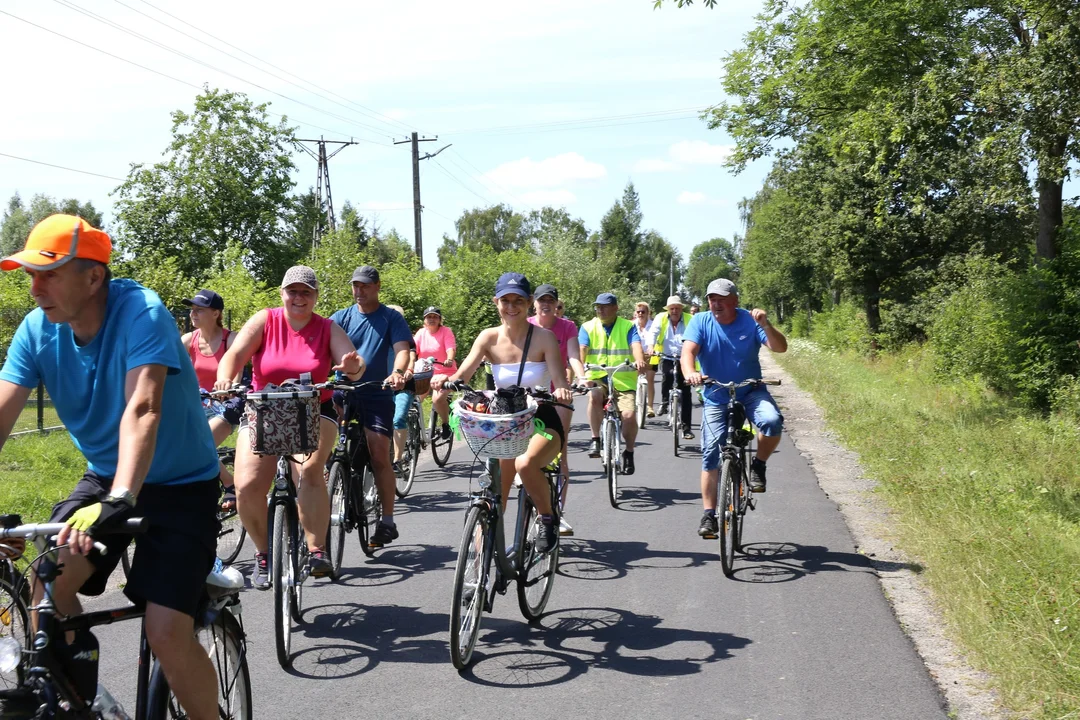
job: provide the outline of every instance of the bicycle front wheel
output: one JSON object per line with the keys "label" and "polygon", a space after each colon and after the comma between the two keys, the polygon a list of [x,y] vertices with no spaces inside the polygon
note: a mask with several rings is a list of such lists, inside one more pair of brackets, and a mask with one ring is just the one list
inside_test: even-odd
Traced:
{"label": "bicycle front wheel", "polygon": [[610,504],[613,508],[618,508],[618,470],[617,466],[620,459],[617,456],[617,441],[615,423],[610,421],[604,423],[603,431],[603,442],[605,463],[606,479]]}
{"label": "bicycle front wheel", "polygon": [[448,461],[452,448],[454,440],[454,436],[451,432],[448,438],[443,438],[441,434],[441,424],[437,412],[432,408],[430,419],[431,439],[431,446],[433,458],[439,467],[444,467]]}
{"label": "bicycle front wheel", "polygon": [[672,391],[670,398],[670,424],[672,432],[673,446],[674,455],[678,458],[680,449],[680,433],[679,420],[681,417],[681,410],[680,406],[681,400],[681,393],[678,391]]}
{"label": "bicycle front wheel", "polygon": [[235,504],[231,509],[221,509],[220,500],[217,513],[220,526],[217,541],[217,555],[224,565],[231,564],[238,557],[246,537],[246,531],[242,523]]}
{"label": "bicycle front wheel", "polygon": [[[253,717],[250,679],[244,635],[236,619],[228,612],[222,611],[211,624],[198,630],[195,636],[213,664],[217,678],[218,696],[218,717],[224,720],[249,720]],[[147,720],[177,720],[189,718],[189,714],[183,710],[172,693],[159,662],[155,660],[151,673],[148,696]]]}
{"label": "bicycle front wheel", "polygon": [[733,566],[735,549],[738,542],[737,513],[734,484],[739,482],[737,462],[727,457],[723,462],[719,481],[717,515],[720,526],[719,538],[721,563],[724,574],[729,577],[733,576]]}
{"label": "bicycle front wheel", "polygon": [[[517,554],[518,577],[517,588],[519,606],[524,617],[530,621],[535,621],[541,616],[550,597],[558,564],[559,546],[557,545],[547,553],[538,553],[535,547],[537,535],[543,532],[542,522],[535,507],[527,498],[527,494],[523,487],[519,490],[518,503],[528,502],[524,520],[524,527],[519,536],[523,538],[523,543]],[[557,500],[552,492],[552,508],[557,507]]]}
{"label": "bicycle front wheel", "polygon": [[398,498],[405,498],[412,489],[421,449],[421,437],[422,433],[419,427],[419,418],[410,413],[407,428],[406,450],[399,464],[399,470],[395,492]]}
{"label": "bicycle front wheel", "polygon": [[347,488],[346,479],[346,470],[344,464],[339,461],[334,461],[331,466],[328,478],[328,491],[330,499],[330,519],[326,547],[332,567],[331,577],[335,580],[339,579],[343,558],[346,527]]}
{"label": "bicycle front wheel", "polygon": [[455,669],[462,670],[469,664],[479,632],[481,616],[485,603],[486,560],[490,555],[485,546],[488,538],[487,526],[489,521],[487,509],[479,505],[473,505],[467,514],[458,553],[453,586],[450,616],[450,644],[451,658]]}
{"label": "bicycle front wheel", "polygon": [[31,643],[31,632],[27,608],[30,600],[28,584],[21,574],[8,562],[0,562],[0,642],[14,646],[10,641],[17,643],[20,650],[20,657],[15,668],[10,671],[0,673],[0,691],[14,690],[22,686],[26,679],[25,671]]}
{"label": "bicycle front wheel", "polygon": [[292,587],[296,578],[296,569],[294,564],[295,552],[293,545],[293,539],[286,516],[286,507],[282,504],[274,505],[272,540],[272,563],[271,567],[274,596],[274,608],[275,642],[278,661],[283,669],[288,669],[291,665],[291,637],[294,593]]}
{"label": "bicycle front wheel", "polygon": [[647,389],[646,382],[638,381],[636,391],[636,418],[639,429],[644,429],[646,421],[647,401]]}
{"label": "bicycle front wheel", "polygon": [[372,470],[369,465],[365,465],[362,470],[360,496],[356,502],[357,522],[362,551],[369,557],[373,556],[376,548],[370,544],[370,538],[374,531],[381,514],[381,500]]}

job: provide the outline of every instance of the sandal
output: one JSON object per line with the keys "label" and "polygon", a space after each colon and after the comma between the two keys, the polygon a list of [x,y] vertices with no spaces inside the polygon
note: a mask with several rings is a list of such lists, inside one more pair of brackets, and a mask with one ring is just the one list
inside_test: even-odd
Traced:
{"label": "sandal", "polygon": [[220,508],[225,511],[233,511],[236,507],[236,495],[234,486],[224,487],[224,493],[222,496],[220,503]]}

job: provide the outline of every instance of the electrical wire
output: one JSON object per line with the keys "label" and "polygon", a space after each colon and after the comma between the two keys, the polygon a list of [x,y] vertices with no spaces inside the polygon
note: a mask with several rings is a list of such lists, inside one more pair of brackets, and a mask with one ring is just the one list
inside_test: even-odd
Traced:
{"label": "electrical wire", "polygon": [[460,185],[469,192],[479,198],[488,205],[493,205],[490,199],[482,196],[463,182],[448,170],[440,163],[436,160],[432,159],[432,162],[445,174]]}
{"label": "electrical wire", "polygon": [[[661,120],[678,120],[690,117],[696,117],[710,106],[698,106],[685,108],[656,111],[647,111],[620,115],[600,116],[579,119],[515,125],[494,126],[485,128],[477,128],[462,130],[452,130],[440,134],[445,135],[484,134],[520,134],[516,131],[533,131],[537,132],[562,129],[585,129],[571,126],[584,125],[591,128],[594,123],[607,123],[607,121],[636,120],[640,118],[653,118],[657,116],[691,113],[682,117],[674,118],[665,118]],[[623,123],[619,122],[594,126],[599,127],[607,127],[618,124],[637,124],[632,122]]]}
{"label": "electrical wire", "polygon": [[0,156],[9,158],[25,162],[36,164],[97,177],[123,182],[124,178],[116,177],[69,167],[32,159],[0,152]]}

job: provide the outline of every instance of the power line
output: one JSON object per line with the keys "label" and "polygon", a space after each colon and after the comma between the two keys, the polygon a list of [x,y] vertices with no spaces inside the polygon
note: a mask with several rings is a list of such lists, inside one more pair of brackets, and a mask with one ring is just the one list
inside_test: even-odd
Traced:
{"label": "power line", "polygon": [[[464,156],[456,146],[454,149],[455,154],[475,171],[478,182],[482,182],[488,189],[493,188],[497,191],[506,195],[519,204],[524,204],[508,187],[496,181],[486,174]],[[468,174],[468,171],[464,171]]]}
{"label": "power line", "polygon": [[120,178],[64,166],[0,152],[0,156],[40,165],[51,167],[77,173],[99,177],[116,181],[123,182],[125,178]]}
{"label": "power line", "polygon": [[449,177],[460,185],[469,192],[481,199],[484,202],[489,205],[494,204],[489,198],[482,196],[463,182],[444,167],[441,163],[433,160],[434,164]]}
{"label": "power line", "polygon": [[497,186],[492,182],[485,182],[482,174],[477,176],[450,157],[447,157],[447,161],[451,163],[475,183],[486,191],[498,196],[500,194],[505,195],[517,203],[523,204],[520,199],[516,197],[507,189],[501,186]]}
{"label": "power line", "polygon": [[228,42],[152,4],[146,0],[139,0],[140,2],[177,21],[225,45],[265,64],[274,69],[284,73],[304,82],[324,92],[335,96],[355,106],[412,131],[412,127],[395,119],[385,115],[373,109],[351,100],[301,77]]}
{"label": "power line", "polygon": [[[557,128],[564,126],[590,124],[616,120],[631,120],[662,115],[671,115],[683,113],[693,113],[689,117],[694,117],[701,112],[709,108],[706,106],[693,107],[656,111],[646,111],[621,115],[599,116],[569,120],[513,125],[495,126],[484,128],[477,128],[462,130],[456,130],[442,133],[446,135],[501,133],[507,131],[530,130],[538,130],[548,128]],[[680,117],[670,119],[684,119]]]}
{"label": "power line", "polygon": [[[149,14],[131,6],[119,0],[113,0],[118,4],[170,30],[212,49],[224,55],[272,77],[348,110],[381,122],[386,122],[379,119],[378,114],[366,112],[360,112],[349,106],[320,93],[314,92],[300,84],[267,70],[224,50],[193,35],[177,28]],[[199,30],[205,34],[209,34]]]}
{"label": "power line", "polygon": [[57,3],[140,40],[207,68],[294,103],[361,128],[383,134],[384,129],[364,124],[310,104],[263,86],[255,82],[201,60],[165,44],[79,6],[68,0],[53,0]]}

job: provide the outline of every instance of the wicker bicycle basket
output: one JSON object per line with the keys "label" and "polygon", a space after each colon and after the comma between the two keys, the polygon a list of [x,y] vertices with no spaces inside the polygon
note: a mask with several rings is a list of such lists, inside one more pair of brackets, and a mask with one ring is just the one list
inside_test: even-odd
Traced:
{"label": "wicker bicycle basket", "polygon": [[514,459],[525,452],[535,431],[533,421],[537,407],[536,402],[530,396],[527,409],[514,414],[498,415],[479,413],[466,409],[462,400],[456,401],[453,405],[453,411],[458,419],[458,428],[473,452],[481,457],[503,459]]}

